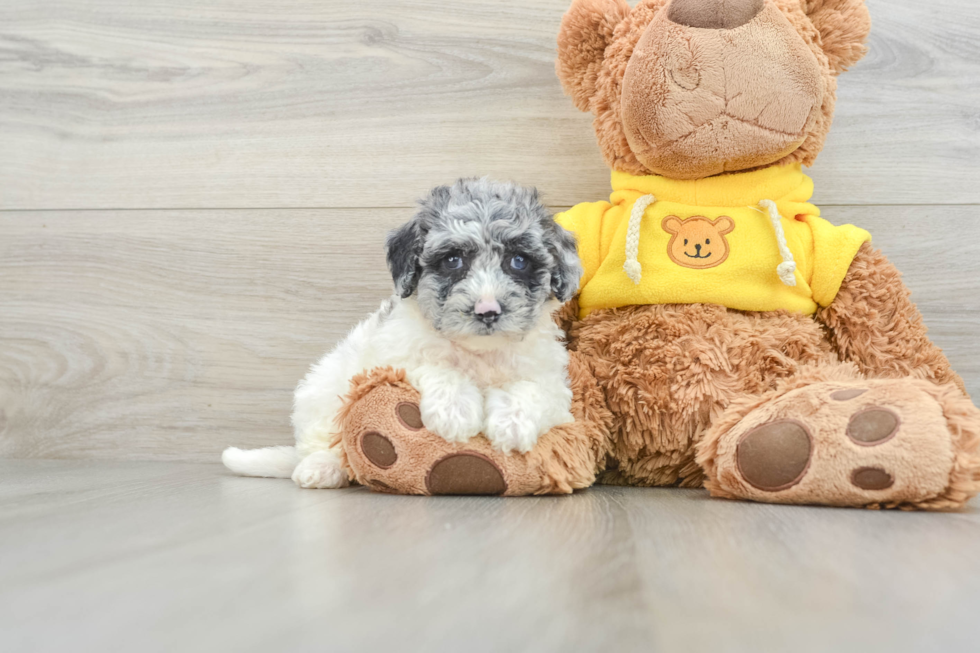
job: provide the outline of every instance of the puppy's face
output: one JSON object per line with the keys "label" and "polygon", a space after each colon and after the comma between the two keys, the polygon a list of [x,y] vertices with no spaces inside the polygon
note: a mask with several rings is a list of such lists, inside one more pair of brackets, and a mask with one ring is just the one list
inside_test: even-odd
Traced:
{"label": "puppy's face", "polygon": [[451,187],[438,187],[420,202],[421,208],[412,221],[388,236],[387,258],[398,292],[403,298],[415,294],[421,311],[437,330],[450,338],[499,335],[519,336],[534,327],[551,297],[565,302],[576,293],[581,270],[573,236],[561,228],[538,200],[535,190],[508,184],[472,179],[459,181]]}

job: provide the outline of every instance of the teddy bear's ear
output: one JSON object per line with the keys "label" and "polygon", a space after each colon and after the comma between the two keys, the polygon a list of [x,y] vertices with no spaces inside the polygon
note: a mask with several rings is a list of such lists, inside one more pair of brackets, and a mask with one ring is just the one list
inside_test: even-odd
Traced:
{"label": "teddy bear's ear", "polygon": [[868,52],[865,43],[870,30],[870,16],[864,0],[805,0],[806,12],[811,21],[820,33],[824,51],[828,58],[834,74],[840,74],[859,61]]}
{"label": "teddy bear's ear", "polygon": [[676,216],[671,215],[664,218],[661,224],[662,228],[666,233],[673,234],[679,233],[683,225],[680,219]]}
{"label": "teddy bear's ear", "polygon": [[589,111],[589,104],[596,91],[596,83],[606,48],[612,40],[615,27],[631,12],[626,0],[573,0],[572,5],[563,17],[558,38],[558,55],[556,70],[564,90],[573,100],[576,107],[583,111]]}
{"label": "teddy bear's ear", "polygon": [[713,224],[720,235],[725,235],[732,232],[735,227],[733,219],[727,216],[720,216]]}

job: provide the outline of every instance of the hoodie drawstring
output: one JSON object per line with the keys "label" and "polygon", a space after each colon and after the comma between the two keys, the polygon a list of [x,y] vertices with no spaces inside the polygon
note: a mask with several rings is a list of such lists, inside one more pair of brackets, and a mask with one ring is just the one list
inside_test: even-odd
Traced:
{"label": "hoodie drawstring", "polygon": [[[626,274],[636,285],[640,284],[642,277],[642,267],[638,260],[640,230],[644,213],[649,206],[656,202],[656,198],[652,195],[645,195],[638,198],[633,205],[628,225],[625,250],[626,258],[623,268]],[[795,273],[797,266],[793,255],[788,246],[780,214],[776,203],[771,200],[761,200],[759,206],[766,209],[776,235],[778,248],[783,261],[777,268],[777,273],[780,279],[786,286],[795,287],[797,283]]]}
{"label": "hoodie drawstring", "polygon": [[777,267],[777,272],[779,277],[784,284],[791,287],[797,285],[795,276],[796,266],[794,256],[788,247],[782,222],[776,203],[771,200],[763,200],[759,202],[759,206],[768,210],[768,214],[772,223],[775,233],[780,254],[784,262]]}
{"label": "hoodie drawstring", "polygon": [[640,229],[643,216],[647,208],[657,200],[653,195],[644,195],[637,199],[633,206],[628,225],[625,254],[626,258],[623,268],[628,277],[637,285],[642,281],[642,267],[638,260]]}

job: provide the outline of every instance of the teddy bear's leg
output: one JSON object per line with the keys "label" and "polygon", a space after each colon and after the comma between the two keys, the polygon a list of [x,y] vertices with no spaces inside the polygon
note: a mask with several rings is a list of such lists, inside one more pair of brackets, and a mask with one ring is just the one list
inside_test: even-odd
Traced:
{"label": "teddy bear's leg", "polygon": [[599,483],[624,485],[702,487],[705,476],[695,459],[695,446],[713,422],[731,402],[746,396],[757,396],[776,387],[781,380],[795,376],[803,366],[835,362],[835,356],[818,323],[808,316],[786,313],[761,314],[730,311],[720,306],[699,304],[638,306],[596,312],[568,326],[569,348],[589,361],[613,417],[610,463],[601,475]]}
{"label": "teddy bear's leg", "polygon": [[450,443],[424,428],[419,408],[419,393],[405,381],[404,372],[388,369],[373,370],[355,379],[341,415],[342,424],[341,447],[344,465],[352,479],[379,492],[426,495],[467,494],[515,496],[538,494],[566,494],[593,484],[600,460],[604,460],[609,441],[608,428],[609,416],[590,370],[573,354],[569,369],[574,395],[572,410],[576,422],[556,427],[543,435],[528,454],[505,454],[495,448],[481,435],[462,443]]}
{"label": "teddy bear's leg", "polygon": [[811,368],[764,395],[733,402],[708,432],[698,447],[698,460],[709,477],[705,485],[716,496],[767,502],[941,510],[959,508],[980,490],[980,413],[954,383],[939,384],[921,379],[865,379],[852,364],[832,364]]}

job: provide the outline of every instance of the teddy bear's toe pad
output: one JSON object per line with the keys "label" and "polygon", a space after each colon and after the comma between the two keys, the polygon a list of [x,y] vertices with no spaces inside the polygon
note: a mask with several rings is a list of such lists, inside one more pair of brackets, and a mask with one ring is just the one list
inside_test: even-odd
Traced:
{"label": "teddy bear's toe pad", "polygon": [[485,456],[470,452],[447,455],[436,463],[427,474],[426,487],[432,495],[501,495],[506,492],[507,486],[502,472],[494,462]]}
{"label": "teddy bear's toe pad", "polygon": [[877,380],[851,383],[823,382],[795,389],[751,410],[718,439],[716,471],[708,486],[718,495],[770,502],[855,506],[874,505],[901,505],[927,501],[943,493],[949,484],[955,457],[953,436],[936,388],[927,382],[911,380]]}
{"label": "teddy bear's toe pad", "polygon": [[811,437],[807,428],[800,422],[793,420],[779,420],[762,425],[749,432],[738,442],[736,454],[738,469],[747,482],[760,490],[777,491],[791,487],[800,481],[810,464],[812,445]]}
{"label": "teddy bear's toe pad", "polygon": [[886,471],[880,468],[874,467],[863,467],[855,469],[851,476],[851,481],[853,485],[862,489],[869,490],[884,490],[894,486],[894,478]]}
{"label": "teddy bear's toe pad", "polygon": [[370,431],[363,434],[360,439],[360,449],[364,456],[375,466],[382,469],[387,469],[394,465],[398,458],[397,453],[391,440],[381,434],[374,431]]}
{"label": "teddy bear's toe pad", "polygon": [[884,443],[897,434],[900,424],[900,418],[893,410],[886,408],[872,407],[855,414],[850,420],[846,430],[847,435],[856,443],[860,445],[872,446]]}

